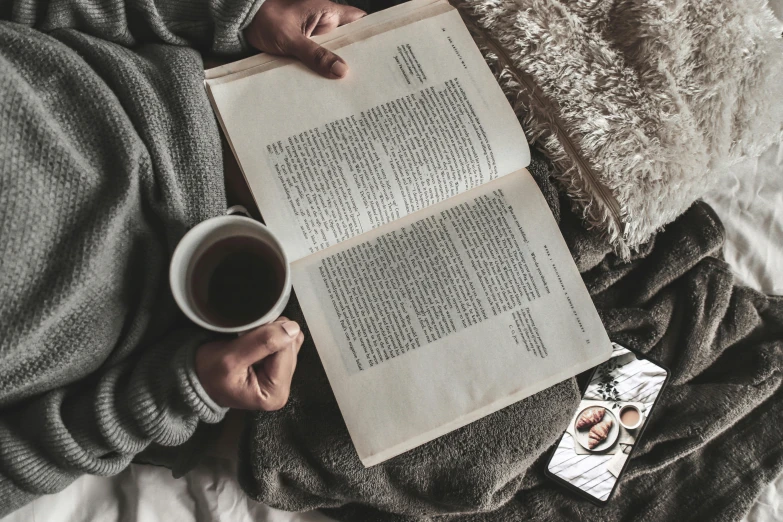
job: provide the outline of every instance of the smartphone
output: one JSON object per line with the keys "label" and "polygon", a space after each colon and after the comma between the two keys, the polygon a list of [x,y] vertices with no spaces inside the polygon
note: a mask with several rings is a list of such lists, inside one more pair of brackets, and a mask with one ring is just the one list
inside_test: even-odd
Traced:
{"label": "smartphone", "polygon": [[608,502],[629,462],[634,449],[642,437],[650,416],[668,380],[669,372],[665,367],[633,351],[614,343],[611,358],[594,369],[579,405],[565,432],[555,446],[544,471],[548,477],[592,502],[602,506]]}

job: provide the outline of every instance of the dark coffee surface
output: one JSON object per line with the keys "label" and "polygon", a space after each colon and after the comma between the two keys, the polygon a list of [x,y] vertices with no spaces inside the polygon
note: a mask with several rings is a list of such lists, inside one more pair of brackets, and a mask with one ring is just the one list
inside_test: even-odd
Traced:
{"label": "dark coffee surface", "polygon": [[191,289],[199,314],[210,323],[224,327],[237,327],[253,322],[269,311],[274,305],[282,292],[285,274],[282,260],[274,250],[252,237],[239,236],[223,239],[217,242],[204,252],[195,263],[191,278]]}

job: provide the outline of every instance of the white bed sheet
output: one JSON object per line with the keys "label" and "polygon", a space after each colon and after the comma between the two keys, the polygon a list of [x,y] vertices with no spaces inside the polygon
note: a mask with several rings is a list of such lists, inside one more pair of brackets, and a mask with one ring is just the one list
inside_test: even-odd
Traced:
{"label": "white bed sheet", "polygon": [[[776,147],[772,147],[756,161],[741,166],[743,170],[736,173],[749,175],[751,179],[740,184],[735,176],[727,175],[725,186],[719,187],[704,199],[714,207],[724,223],[727,233],[726,259],[731,265],[738,279],[745,284],[771,294],[783,295],[783,202],[783,142]],[[745,519],[746,522],[773,522],[783,520],[783,473],[762,491]],[[769,0],[770,7],[779,20],[783,21],[783,0]]]}
{"label": "white bed sheet", "polygon": [[722,177],[717,188],[704,198],[714,209],[723,222],[726,232],[724,255],[739,282],[768,294],[783,295],[783,143],[770,148],[757,159],[742,163]]}
{"label": "white bed sheet", "polygon": [[[210,521],[323,522],[332,520],[319,513],[290,513],[276,510],[250,500],[244,495],[235,478],[236,463],[224,456],[209,455],[200,466],[181,479],[175,480],[168,469],[146,465],[132,465],[120,475],[108,478],[84,476],[60,493],[42,497],[0,521],[5,522],[51,522],[122,521],[165,522]],[[704,199],[715,208],[726,229],[725,258],[735,272],[738,281],[766,293],[783,294],[783,143],[771,148],[757,160],[745,162],[724,177],[713,192]],[[769,522],[783,520],[783,474],[777,480],[764,489],[745,520],[749,522]],[[783,20],[783,0],[773,0],[769,3],[777,16]]]}
{"label": "white bed sheet", "polygon": [[169,469],[148,465],[133,465],[118,475],[108,478],[84,476],[58,494],[44,496],[4,518],[1,522],[85,522],[89,521],[112,522],[170,522],[209,521],[234,522],[255,521],[278,522],[321,522],[332,520],[318,512],[292,513],[276,510],[251,500],[244,494],[235,478],[235,463],[230,459],[208,456],[199,467],[180,479],[174,479]]}

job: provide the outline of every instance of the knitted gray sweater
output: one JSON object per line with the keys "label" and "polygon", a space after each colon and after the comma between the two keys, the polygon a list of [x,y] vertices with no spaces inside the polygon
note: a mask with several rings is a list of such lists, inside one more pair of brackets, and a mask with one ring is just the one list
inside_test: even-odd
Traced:
{"label": "knitted gray sweater", "polygon": [[0,29],[0,517],[39,495],[61,490],[81,474],[112,475],[122,470],[136,454],[152,443],[173,446],[188,440],[200,421],[215,423],[226,413],[205,394],[193,370],[193,350],[209,336],[183,321],[169,293],[166,276],[169,257],[182,234],[195,223],[225,211],[225,202],[219,134],[202,87],[203,69],[200,54],[189,46],[215,53],[232,53],[242,50],[241,30],[260,6],[260,0],[158,2],[109,0],[0,2]]}

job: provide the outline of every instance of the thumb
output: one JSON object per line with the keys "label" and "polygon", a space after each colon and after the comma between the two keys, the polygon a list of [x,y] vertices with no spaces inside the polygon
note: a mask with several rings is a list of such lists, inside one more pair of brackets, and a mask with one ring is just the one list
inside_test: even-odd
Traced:
{"label": "thumb", "polygon": [[348,66],[340,57],[323,47],[314,42],[303,34],[299,34],[290,45],[288,51],[302,62],[308,67],[325,78],[336,79],[346,76],[348,72]]}

